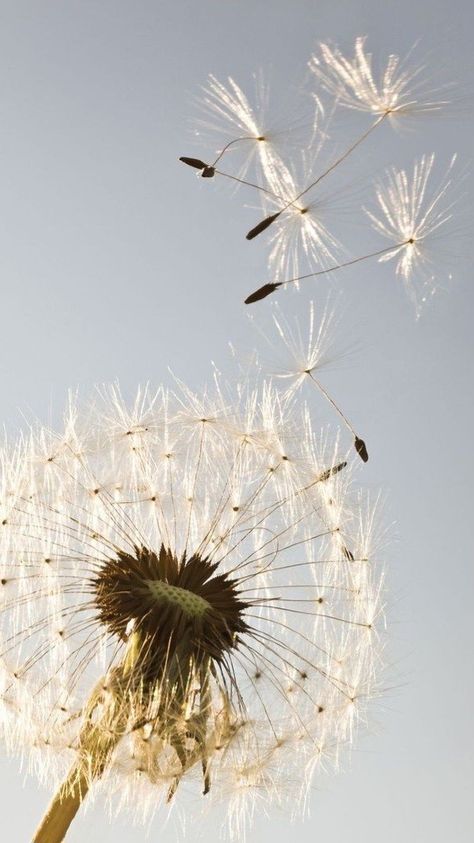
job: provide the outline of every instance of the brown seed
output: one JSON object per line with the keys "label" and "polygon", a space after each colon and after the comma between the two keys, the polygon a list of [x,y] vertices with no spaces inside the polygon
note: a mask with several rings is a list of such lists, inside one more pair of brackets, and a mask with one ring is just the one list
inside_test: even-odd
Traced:
{"label": "brown seed", "polygon": [[368,452],[364,441],[360,438],[356,436],[354,442],[354,446],[358,454],[363,461],[367,462],[369,458]]}
{"label": "brown seed", "polygon": [[179,160],[191,167],[193,167],[199,170],[205,170],[208,166],[206,163],[199,159],[185,156],[180,156]]}
{"label": "brown seed", "polygon": [[253,293],[248,296],[245,300],[245,304],[250,304],[260,300],[266,297],[272,293],[281,286],[282,281],[275,283],[268,283],[264,285]]}
{"label": "brown seed", "polygon": [[248,241],[253,239],[265,230],[281,215],[281,211],[277,213],[267,217],[259,223],[252,229],[247,233],[246,238]]}
{"label": "brown seed", "polygon": [[332,476],[338,473],[342,470],[347,466],[347,462],[344,461],[328,469],[321,473],[321,475],[317,478],[317,482],[323,482],[328,480]]}

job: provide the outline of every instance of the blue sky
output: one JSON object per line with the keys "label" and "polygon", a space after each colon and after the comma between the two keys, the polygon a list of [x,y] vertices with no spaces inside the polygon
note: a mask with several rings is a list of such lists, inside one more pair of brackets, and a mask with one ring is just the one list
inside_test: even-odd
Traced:
{"label": "blue sky", "polygon": [[[374,705],[370,733],[360,739],[346,772],[316,780],[311,799],[311,819],[291,830],[287,818],[273,814],[260,820],[251,839],[279,841],[296,832],[301,840],[372,842],[470,840],[472,832],[472,569],[469,530],[472,519],[472,291],[469,246],[473,120],[472,5],[464,0],[402,0],[398,2],[282,0],[120,2],[16,2],[0,3],[1,212],[0,417],[10,433],[22,425],[22,414],[55,421],[71,385],[86,395],[95,384],[119,379],[128,394],[139,381],[169,381],[168,367],[197,390],[209,375],[211,359],[226,371],[229,341],[245,354],[261,342],[241,300],[265,279],[265,249],[257,242],[248,245],[242,235],[255,221],[254,197],[244,193],[232,196],[223,185],[198,183],[176,158],[197,151],[192,139],[193,99],[210,72],[221,78],[232,74],[245,90],[260,67],[270,75],[272,96],[282,113],[306,75],[306,62],[317,41],[330,39],[349,49],[356,35],[367,34],[374,55],[405,54],[418,39],[435,77],[456,81],[456,105],[442,117],[417,121],[399,134],[386,129],[347,167],[349,252],[357,250],[360,220],[359,187],[389,163],[408,166],[416,154],[435,151],[442,164],[456,151],[465,176],[459,190],[460,237],[449,255],[453,281],[432,301],[419,322],[392,271],[375,264],[341,277],[337,283],[340,331],[351,352],[329,369],[325,382],[359,425],[370,446],[371,458],[358,477],[371,490],[383,489],[390,540],[385,551],[390,586],[386,695]],[[18,759],[0,761],[2,826],[8,840],[28,840],[50,796],[20,770]],[[136,843],[145,833],[121,817],[112,825],[98,804],[77,819],[67,839]],[[287,316],[304,320],[310,301],[326,298],[324,281],[278,299]],[[150,840],[173,841],[172,829],[161,830],[158,816],[150,830]],[[257,322],[269,320],[265,303],[252,311]],[[219,839],[210,821],[206,840]],[[350,116],[339,131],[351,133]]]}

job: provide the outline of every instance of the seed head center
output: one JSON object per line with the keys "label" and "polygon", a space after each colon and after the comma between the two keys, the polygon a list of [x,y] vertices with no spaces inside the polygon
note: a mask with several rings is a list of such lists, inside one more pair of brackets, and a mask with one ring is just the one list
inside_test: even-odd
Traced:
{"label": "seed head center", "polygon": [[158,602],[163,602],[176,607],[180,608],[182,612],[190,617],[202,617],[212,605],[203,597],[185,588],[172,585],[162,580],[151,580],[147,579],[145,584],[154,599]]}

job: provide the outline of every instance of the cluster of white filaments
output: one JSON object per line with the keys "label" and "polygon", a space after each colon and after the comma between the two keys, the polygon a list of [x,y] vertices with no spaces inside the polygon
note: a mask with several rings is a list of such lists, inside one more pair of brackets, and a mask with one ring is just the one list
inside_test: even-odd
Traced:
{"label": "cluster of white filaments", "polygon": [[[434,293],[436,286],[436,269],[430,256],[430,251],[426,249],[426,240],[434,241],[439,231],[452,217],[453,203],[446,200],[446,196],[452,184],[452,170],[457,156],[453,157],[447,170],[434,190],[430,181],[436,157],[432,154],[423,156],[415,162],[411,173],[392,167],[387,171],[385,181],[378,183],[376,189],[377,213],[370,209],[365,210],[375,230],[394,244],[394,248],[378,258],[382,262],[396,258],[396,272],[404,281],[408,292],[418,309],[428,293]],[[412,280],[415,275],[422,277],[421,299],[413,285]]]}
{"label": "cluster of white filaments", "polygon": [[252,106],[248,98],[231,76],[223,84],[215,76],[210,75],[199,104],[205,115],[200,122],[201,128],[198,134],[208,135],[209,123],[205,117],[212,115],[211,131],[228,139],[224,149],[218,150],[216,159],[212,162],[212,166],[218,166],[224,156],[231,155],[233,159],[238,158],[238,164],[234,175],[243,180],[255,164],[256,175],[266,180],[277,177],[275,172],[279,162],[275,147],[278,133],[270,129],[267,123],[268,101],[269,91],[261,76],[256,82],[256,106]]}
{"label": "cluster of white filaments", "polygon": [[[333,180],[334,175],[384,123],[394,124],[410,116],[437,113],[448,103],[430,92],[425,66],[415,65],[392,54],[378,73],[374,68],[373,56],[366,50],[366,38],[360,37],[355,40],[354,55],[348,57],[337,47],[322,42],[308,62],[311,73],[311,98],[315,110],[305,135],[289,128],[287,132],[288,148],[282,146],[283,132],[272,131],[268,124],[268,89],[259,81],[255,105],[230,76],[224,85],[211,75],[199,103],[206,118],[200,118],[199,141],[206,144],[206,162],[184,156],[181,160],[200,171],[202,176],[225,178],[235,186],[244,185],[259,197],[262,220],[246,234],[249,241],[267,231],[268,282],[245,299],[247,304],[253,303],[287,285],[299,287],[300,282],[384,255],[393,256],[394,251],[381,245],[354,255],[343,249],[339,228],[344,217],[341,211],[348,200],[347,190]],[[374,227],[383,237],[390,236],[399,255],[396,275],[402,279],[419,313],[420,306],[436,288],[436,277],[443,269],[438,265],[429,278],[424,270],[432,236],[450,220],[449,205],[443,208],[448,179],[435,191],[427,183],[431,178],[432,156],[424,156],[414,167],[411,175],[388,171],[385,179],[378,179],[375,186],[379,211],[386,220]],[[342,142],[331,133],[334,119],[342,108],[373,115],[361,134]],[[426,206],[425,197],[428,187],[432,194],[431,207]],[[424,218],[419,218],[420,207],[424,205]],[[419,259],[423,239],[423,260]],[[415,247],[413,231],[418,237]]]}
{"label": "cluster of white filaments", "polygon": [[390,55],[385,66],[376,77],[373,68],[372,54],[365,50],[366,37],[358,37],[355,41],[353,58],[347,58],[339,48],[325,43],[320,43],[318,53],[312,56],[308,64],[318,79],[324,90],[336,97],[340,104],[351,109],[367,112],[379,116],[405,114],[440,110],[447,102],[430,95],[423,72],[426,69],[422,66],[411,67],[397,55]]}
{"label": "cluster of white filaments", "polygon": [[213,395],[140,391],[130,410],[116,388],[105,390],[85,412],[71,400],[61,433],[35,428],[15,445],[1,451],[0,534],[0,726],[10,753],[27,753],[31,768],[46,783],[62,781],[74,765],[83,788],[105,793],[115,806],[140,807],[141,814],[182,800],[182,781],[210,804],[230,804],[228,817],[235,835],[261,800],[303,805],[313,773],[339,761],[340,750],[352,743],[354,726],[365,720],[368,701],[377,693],[380,652],[378,632],[382,610],[382,579],[373,555],[373,513],[365,498],[355,493],[348,459],[313,428],[308,411],[267,383],[261,387],[239,389],[232,397],[218,385]]}

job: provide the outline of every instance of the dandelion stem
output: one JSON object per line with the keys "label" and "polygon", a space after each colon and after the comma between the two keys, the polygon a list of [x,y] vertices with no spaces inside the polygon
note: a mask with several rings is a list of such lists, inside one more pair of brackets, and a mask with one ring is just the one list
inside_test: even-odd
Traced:
{"label": "dandelion stem", "polygon": [[52,800],[49,807],[34,836],[32,843],[62,843],[69,828],[88,791],[89,785],[86,777],[79,772],[78,767],[74,766],[66,779]]}
{"label": "dandelion stem", "polygon": [[[134,631],[130,637],[122,664],[115,672],[113,683],[108,683],[107,678],[100,681],[92,691],[85,709],[84,720],[79,740],[78,758],[65,780],[54,797],[34,836],[32,843],[62,843],[69,827],[87,794],[92,782],[101,777],[113,752],[123,733],[128,713],[126,688],[140,655],[141,647],[140,635]],[[98,720],[93,720],[96,708],[99,704],[104,711]],[[108,700],[104,702],[104,684],[109,689]]]}

